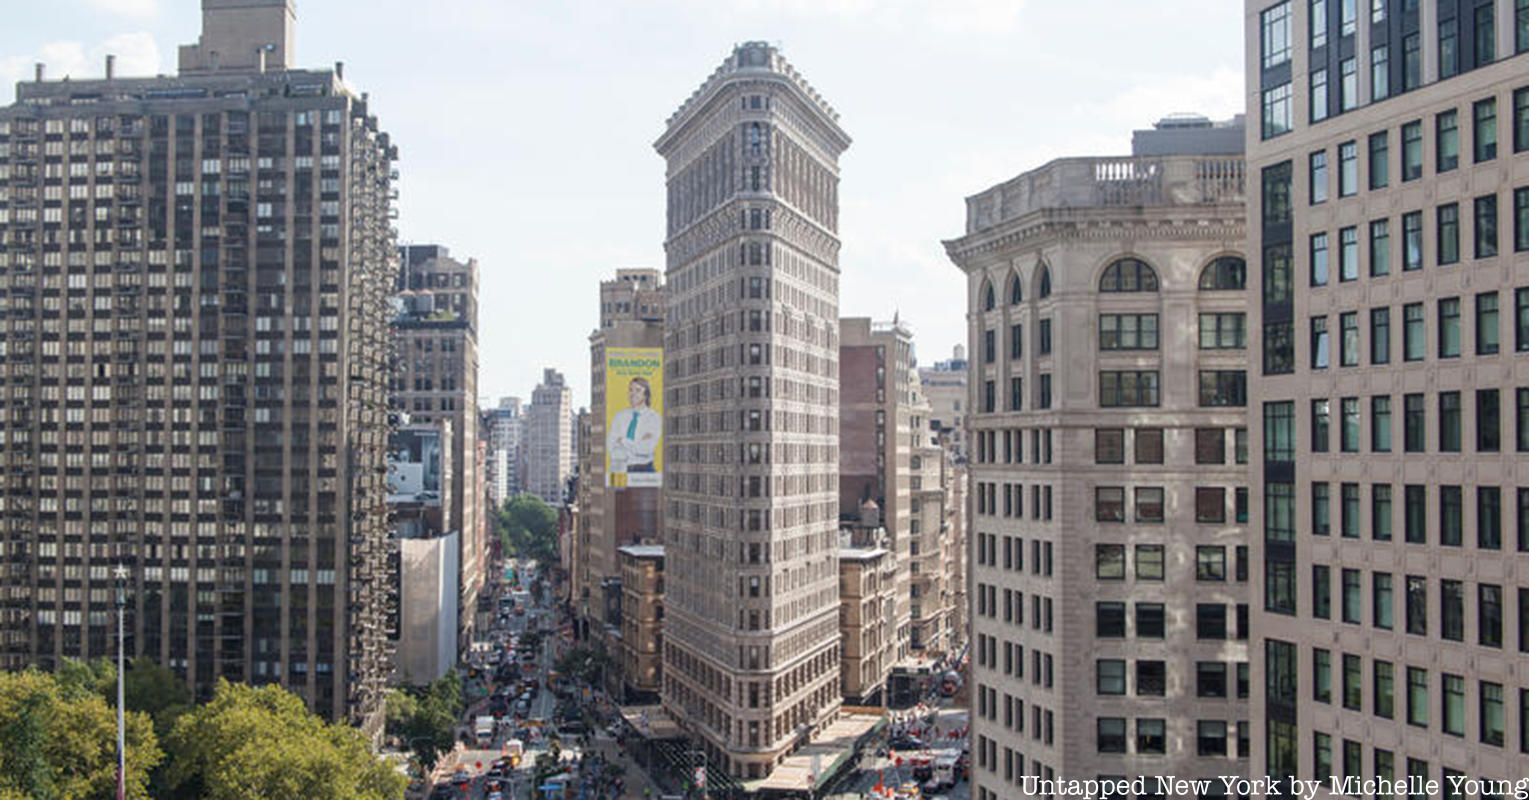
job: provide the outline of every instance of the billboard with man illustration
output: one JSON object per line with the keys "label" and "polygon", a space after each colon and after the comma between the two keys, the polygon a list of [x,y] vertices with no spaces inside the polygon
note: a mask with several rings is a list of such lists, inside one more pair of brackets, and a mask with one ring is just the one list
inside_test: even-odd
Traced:
{"label": "billboard with man illustration", "polygon": [[660,487],[662,483],[662,401],[663,357],[661,348],[609,348],[606,353],[605,392],[606,450],[605,473],[607,486],[621,488]]}

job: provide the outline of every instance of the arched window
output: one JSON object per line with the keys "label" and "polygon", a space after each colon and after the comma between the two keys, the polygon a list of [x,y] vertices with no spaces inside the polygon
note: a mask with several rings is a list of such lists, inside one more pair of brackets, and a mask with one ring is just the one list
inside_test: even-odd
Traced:
{"label": "arched window", "polygon": [[1158,290],[1157,276],[1150,266],[1136,258],[1123,258],[1111,264],[1105,271],[1100,282],[1100,292],[1154,292]]}
{"label": "arched window", "polygon": [[1017,305],[1021,304],[1023,300],[1022,283],[1018,274],[1016,273],[1010,276],[1009,295],[1009,301],[1010,305]]}
{"label": "arched window", "polygon": [[1044,299],[1049,297],[1052,289],[1049,268],[1043,264],[1040,269],[1037,294],[1040,299]]}
{"label": "arched window", "polygon": [[983,311],[990,311],[994,310],[996,304],[995,295],[993,287],[990,283],[984,283],[983,290]]}
{"label": "arched window", "polygon": [[1215,259],[1205,267],[1199,279],[1198,288],[1203,291],[1239,291],[1245,289],[1246,279],[1246,265],[1244,259],[1234,256],[1223,256]]}

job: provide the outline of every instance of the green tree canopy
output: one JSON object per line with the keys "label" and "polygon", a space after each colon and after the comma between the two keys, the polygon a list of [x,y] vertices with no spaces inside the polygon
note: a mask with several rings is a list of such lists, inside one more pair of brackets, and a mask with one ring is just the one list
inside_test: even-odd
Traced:
{"label": "green tree canopy", "polygon": [[372,753],[362,733],[344,724],[327,724],[309,711],[301,699],[276,685],[256,687],[220,681],[212,701],[179,717],[169,740],[171,781],[178,797],[229,800],[304,798],[308,800],[395,800],[403,795],[407,780]]}
{"label": "green tree canopy", "polygon": [[[61,677],[34,671],[0,673],[0,800],[23,797],[37,799],[82,800],[113,797],[116,777],[116,714],[96,690],[104,674],[99,663],[72,662],[60,666]],[[148,800],[148,774],[164,758],[148,715],[132,712],[126,714],[127,760],[126,788],[129,799]]]}
{"label": "green tree canopy", "polygon": [[441,753],[450,749],[454,743],[456,723],[465,707],[460,676],[453,670],[428,686],[416,689],[396,690],[389,693],[386,706],[388,733],[399,737],[413,752],[427,771],[433,768]]}
{"label": "green tree canopy", "polygon": [[130,710],[144,712],[152,718],[157,736],[162,739],[167,739],[177,718],[191,709],[194,704],[194,698],[187,684],[171,670],[160,665],[148,657],[138,657],[130,662],[124,681],[125,706]]}
{"label": "green tree canopy", "polygon": [[496,519],[505,553],[518,558],[535,560],[544,565],[556,564],[558,560],[558,515],[556,510],[534,495],[522,493],[509,500],[497,514]]}

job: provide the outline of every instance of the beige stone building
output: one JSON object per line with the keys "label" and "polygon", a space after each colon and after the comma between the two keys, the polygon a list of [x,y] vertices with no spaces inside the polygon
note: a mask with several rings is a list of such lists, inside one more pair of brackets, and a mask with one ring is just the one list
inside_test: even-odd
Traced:
{"label": "beige stone building", "polygon": [[841,689],[846,704],[857,706],[881,704],[892,667],[899,658],[897,633],[893,625],[897,617],[890,611],[906,598],[906,569],[890,550],[880,547],[860,547],[848,546],[839,550],[839,621],[841,640]]}
{"label": "beige stone building", "polygon": [[[580,516],[575,549],[578,555],[569,569],[573,582],[573,604],[581,629],[591,640],[602,642],[613,656],[622,648],[624,594],[619,549],[625,545],[656,544],[661,541],[661,487],[618,485],[607,476],[608,442],[619,440],[623,430],[611,437],[606,421],[608,355],[610,350],[633,348],[662,350],[664,293],[660,273],[655,270],[618,270],[615,279],[601,282],[602,327],[590,335],[590,408],[587,434],[580,438]],[[622,378],[614,388],[620,408],[628,407],[628,382]],[[620,691],[622,675],[607,675],[613,691]],[[654,396],[647,401],[656,408],[662,398]]]}
{"label": "beige stone building", "polygon": [[964,479],[964,471],[958,471],[952,451],[931,428],[932,408],[921,390],[918,370],[910,370],[909,381],[911,387],[910,426],[912,441],[909,464],[909,511],[910,651],[931,657],[954,652],[966,636],[956,625],[963,620],[958,601],[966,596],[955,588],[966,581],[963,569],[965,541],[960,505],[964,497],[960,484]]}
{"label": "beige stone building", "polygon": [[963,462],[968,458],[965,420],[968,412],[968,365],[965,346],[958,345],[953,348],[953,357],[918,370],[923,395],[931,407],[930,418],[932,430],[942,435],[959,462]]}
{"label": "beige stone building", "polygon": [[391,406],[407,414],[412,422],[428,424],[443,420],[449,421],[452,438],[450,445],[454,476],[449,486],[447,531],[459,531],[459,608],[458,645],[465,649],[472,639],[479,596],[483,585],[488,556],[488,530],[484,497],[476,489],[480,477],[477,450],[480,418],[477,399],[477,318],[478,262],[474,259],[463,261],[452,258],[446,247],[438,245],[404,245],[399,248],[400,265],[396,287],[398,310],[392,321],[394,357],[390,397]]}
{"label": "beige stone building", "polygon": [[[875,323],[869,318],[845,318],[840,320],[839,370],[841,387],[839,409],[839,513],[841,522],[859,523],[865,503],[876,505],[881,541],[857,543],[867,547],[885,547],[889,552],[888,562],[895,570],[892,590],[895,600],[887,609],[885,643],[893,654],[886,668],[910,655],[910,577],[914,496],[911,490],[915,441],[919,436],[913,425],[913,345],[911,329],[899,322]],[[860,695],[853,697],[853,706],[886,702],[882,696]],[[884,675],[873,687],[884,688]]]}
{"label": "beige stone building", "polygon": [[774,47],[754,41],[737,47],[670,119],[655,147],[667,162],[667,258],[665,546],[668,571],[663,704],[705,752],[714,771],[752,779],[768,774],[792,748],[832,722],[839,707],[837,416],[838,392],[838,157],[850,143],[831,108]]}
{"label": "beige stone building", "polygon": [[385,492],[389,305],[397,256],[390,216],[396,148],[340,70],[296,68],[295,19],[290,0],[204,0],[200,41],[181,49],[179,76],[137,77],[73,78],[20,82],[15,104],[0,109],[0,286],[5,360],[0,366],[0,492],[7,500],[0,518],[0,667],[12,670],[112,654],[114,568],[128,568],[128,656],[145,655],[183,676],[204,699],[219,681],[282,683],[326,717],[380,732],[390,649],[386,629],[391,597]]}
{"label": "beige stone building", "polygon": [[1529,767],[1529,491],[1526,486],[1529,416],[1529,280],[1519,273],[1529,261],[1529,18],[1521,4],[1423,1],[1348,5],[1293,2],[1245,2],[1248,103],[1254,124],[1247,132],[1249,176],[1260,189],[1249,197],[1249,256],[1257,266],[1249,290],[1253,408],[1251,456],[1263,479],[1252,500],[1255,610],[1254,703],[1253,772],[1307,780],[1347,775],[1436,781],[1448,798],[1451,778],[1521,780]]}
{"label": "beige stone building", "polygon": [[968,281],[970,348],[971,553],[973,797],[982,800],[1019,797],[1023,778],[1165,775],[1206,777],[1247,772],[1248,749],[1246,368],[1243,162],[1239,153],[1059,159],[968,198],[966,235],[945,244]]}
{"label": "beige stone building", "polygon": [[544,370],[543,381],[533,390],[531,404],[526,408],[521,453],[525,491],[539,497],[550,505],[559,506],[564,504],[568,481],[577,463],[575,450],[574,415],[571,390],[560,371],[549,368]]}
{"label": "beige stone building", "polygon": [[657,699],[661,687],[665,581],[663,545],[625,545],[618,549],[621,595],[620,633],[612,653],[618,662],[623,695],[626,702],[648,702]]}

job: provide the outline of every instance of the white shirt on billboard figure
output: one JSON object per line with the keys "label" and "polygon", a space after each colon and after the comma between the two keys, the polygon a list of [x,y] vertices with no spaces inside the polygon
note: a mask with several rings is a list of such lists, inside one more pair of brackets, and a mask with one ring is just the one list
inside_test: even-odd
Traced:
{"label": "white shirt on billboard figure", "polygon": [[627,486],[657,486],[659,479],[655,466],[655,454],[660,441],[663,418],[651,408],[651,386],[645,378],[632,378],[627,388],[630,407],[615,413],[608,432],[607,451],[610,458],[610,475],[627,474]]}

